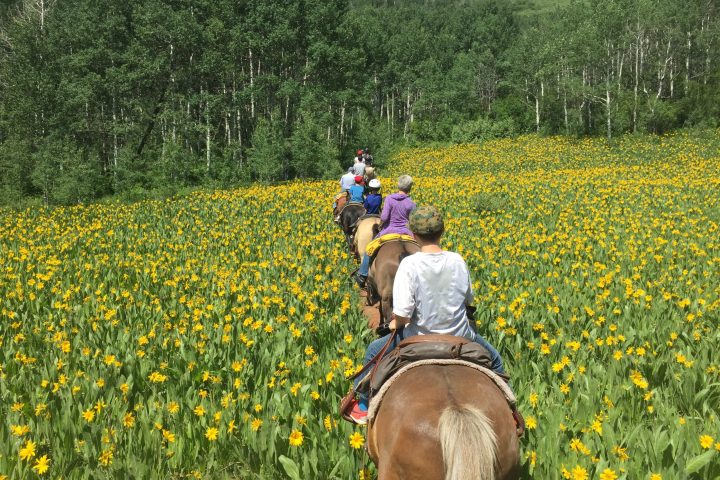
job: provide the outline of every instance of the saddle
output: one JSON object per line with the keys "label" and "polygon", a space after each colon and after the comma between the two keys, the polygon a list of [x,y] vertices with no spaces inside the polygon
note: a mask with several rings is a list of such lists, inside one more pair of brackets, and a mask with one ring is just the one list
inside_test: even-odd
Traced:
{"label": "saddle", "polygon": [[348,201],[348,202],[344,204],[342,208],[339,212],[338,215],[342,215],[343,211],[350,206],[362,206],[364,209],[364,207],[363,203],[357,202],[352,202]]}
{"label": "saddle", "polygon": [[414,362],[425,360],[461,360],[490,369],[492,363],[490,355],[484,347],[465,338],[451,335],[419,335],[406,338],[393,350],[380,361],[372,374],[365,377],[359,384],[356,391],[371,397],[380,390],[384,383],[405,366]]}
{"label": "saddle", "polygon": [[366,253],[373,259],[376,255],[381,246],[388,243],[399,241],[411,242],[417,244],[417,243],[412,236],[404,234],[386,234],[371,241],[366,247]]}
{"label": "saddle", "polygon": [[[342,399],[340,408],[341,416],[350,421],[348,408],[356,393],[367,395],[371,399],[368,420],[372,422],[385,393],[395,380],[409,369],[425,365],[463,365],[480,371],[489,377],[504,394],[516,423],[516,432],[519,438],[525,433],[525,421],[517,408],[515,395],[507,383],[508,377],[497,373],[491,370],[491,357],[487,350],[482,346],[465,338],[451,335],[419,335],[406,338],[400,342],[397,347],[379,361],[374,370],[360,382],[355,391],[351,390],[347,396]],[[370,368],[367,364],[363,370]],[[379,356],[385,352],[383,348]]]}

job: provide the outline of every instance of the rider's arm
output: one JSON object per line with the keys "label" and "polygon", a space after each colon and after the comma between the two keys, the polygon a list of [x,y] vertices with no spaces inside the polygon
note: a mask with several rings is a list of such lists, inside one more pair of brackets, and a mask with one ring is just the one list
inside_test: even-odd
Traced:
{"label": "rider's arm", "polygon": [[381,226],[384,228],[388,226],[392,209],[392,202],[390,198],[386,198],[385,204],[381,214]]}
{"label": "rider's arm", "polygon": [[[474,300],[474,295],[472,289],[472,284],[469,272],[468,270],[467,275],[467,289],[465,295],[465,305],[468,306],[472,305],[472,304]],[[467,268],[466,266],[466,270],[467,272]]]}
{"label": "rider's arm", "polygon": [[414,276],[409,265],[407,258],[400,262],[393,284],[393,307],[392,320],[389,326],[392,329],[401,327],[409,323],[414,311],[416,307]]}

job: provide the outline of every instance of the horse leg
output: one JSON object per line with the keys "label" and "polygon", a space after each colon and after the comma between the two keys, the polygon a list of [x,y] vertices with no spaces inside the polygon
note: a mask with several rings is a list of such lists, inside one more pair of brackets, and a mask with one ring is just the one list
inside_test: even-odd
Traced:
{"label": "horse leg", "polygon": [[388,324],[392,319],[392,295],[386,295],[381,296],[380,306],[381,316],[382,323]]}

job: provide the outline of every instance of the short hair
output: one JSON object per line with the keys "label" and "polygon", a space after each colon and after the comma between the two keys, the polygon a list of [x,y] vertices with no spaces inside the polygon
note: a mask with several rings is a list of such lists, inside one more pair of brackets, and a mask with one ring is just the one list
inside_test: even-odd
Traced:
{"label": "short hair", "polygon": [[439,243],[441,238],[445,232],[444,227],[442,230],[429,234],[421,234],[414,232],[413,234],[415,238],[420,240],[426,243]]}
{"label": "short hair", "polygon": [[401,175],[398,179],[398,189],[408,194],[411,190],[413,185],[413,180],[411,176],[407,175]]}

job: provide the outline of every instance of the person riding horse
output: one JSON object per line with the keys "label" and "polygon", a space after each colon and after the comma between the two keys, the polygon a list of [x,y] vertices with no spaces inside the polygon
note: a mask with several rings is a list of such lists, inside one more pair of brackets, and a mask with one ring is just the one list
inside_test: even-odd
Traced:
{"label": "person riding horse", "polygon": [[364,148],[362,156],[365,162],[365,163],[368,167],[372,167],[374,162],[374,158],[371,154],[369,148]]}
{"label": "person riding horse", "polygon": [[353,170],[355,175],[364,176],[366,167],[365,161],[362,155],[362,151],[358,149],[358,156],[354,158]]}
{"label": "person riding horse", "polygon": [[366,210],[366,215],[375,215],[380,214],[382,202],[382,196],[379,192],[381,185],[380,181],[377,179],[371,179],[368,184],[368,193],[364,201],[364,205]]}
{"label": "person riding horse", "polygon": [[364,198],[365,191],[364,182],[364,178],[359,175],[355,175],[354,180],[355,184],[349,188],[348,192],[349,194],[349,201],[357,203],[364,203],[365,197]]}
{"label": "person riding horse", "polygon": [[347,192],[352,185],[354,185],[354,178],[355,176],[353,172],[353,168],[352,166],[348,168],[346,173],[341,177],[340,182],[340,186],[341,192]]}
{"label": "person riding horse", "polygon": [[[398,178],[398,192],[390,195],[385,199],[385,204],[381,216],[381,229],[375,237],[378,238],[386,234],[404,234],[412,236],[412,232],[408,229],[407,225],[410,214],[416,205],[409,195],[413,185],[413,179],[408,175],[403,175]],[[355,279],[360,288],[365,288],[366,283],[370,268],[370,256],[365,253]]]}
{"label": "person riding horse", "polygon": [[353,167],[351,166],[345,174],[341,178],[339,183],[340,185],[340,194],[335,195],[333,204],[334,220],[337,224],[340,219],[340,212],[347,201],[348,193],[349,189],[355,184],[355,176],[353,173]]}
{"label": "person riding horse", "polygon": [[[393,287],[393,313],[389,328],[398,332],[383,355],[388,354],[402,339],[416,335],[443,334],[464,337],[481,345],[488,351],[491,361],[490,367],[496,374],[505,375],[502,359],[496,349],[475,331],[468,315],[468,307],[472,305],[473,295],[469,270],[463,258],[457,253],[443,250],[439,244],[445,229],[442,214],[433,206],[422,206],[414,210],[410,216],[409,226],[420,246],[420,251],[403,259],[400,263]],[[366,423],[368,399],[362,397],[355,400],[350,416],[358,424]],[[390,340],[391,333],[370,343],[365,354],[364,365],[376,357]],[[355,380],[356,388],[365,375],[359,375]]]}

